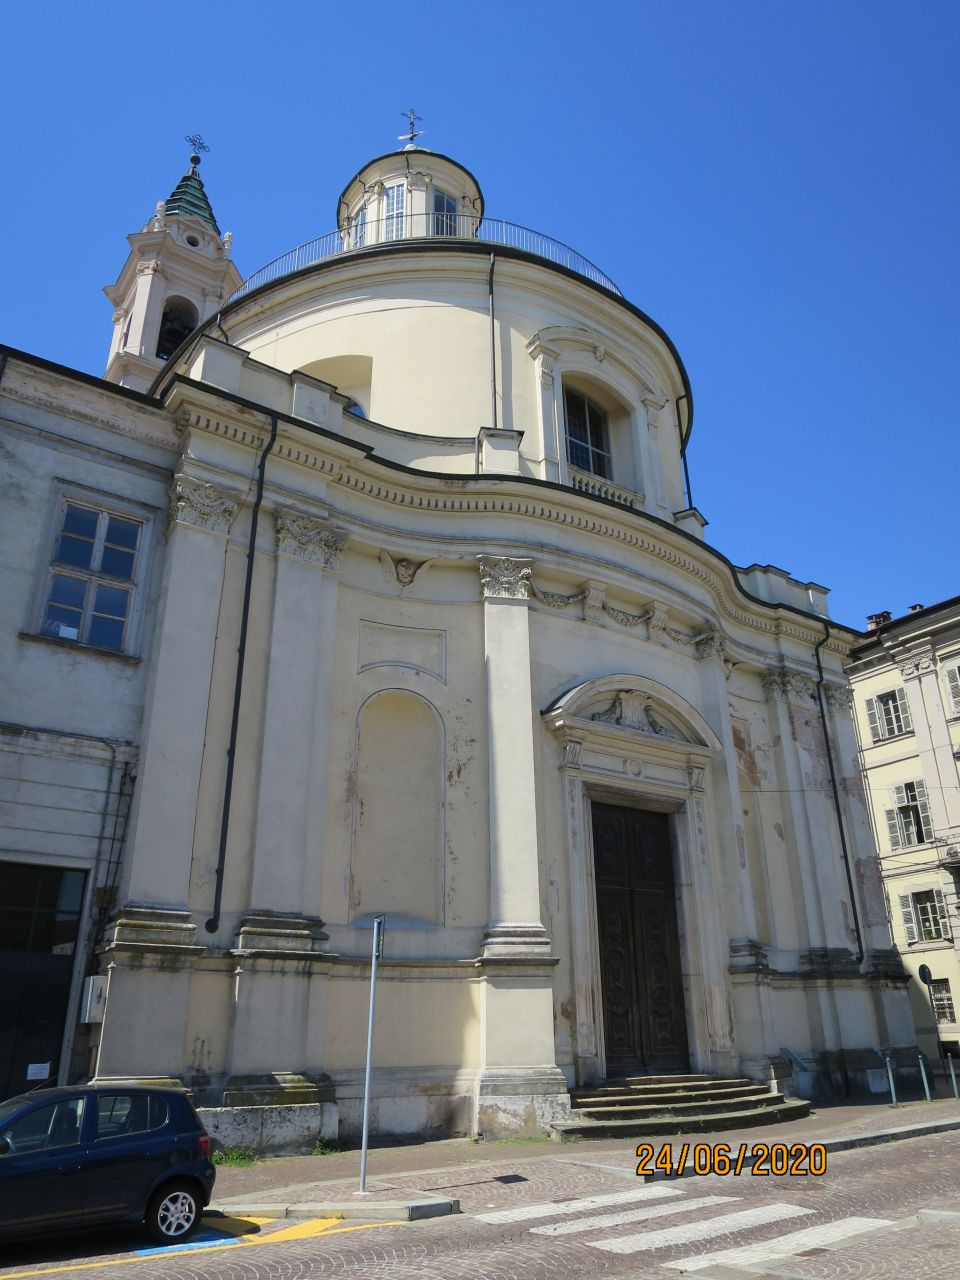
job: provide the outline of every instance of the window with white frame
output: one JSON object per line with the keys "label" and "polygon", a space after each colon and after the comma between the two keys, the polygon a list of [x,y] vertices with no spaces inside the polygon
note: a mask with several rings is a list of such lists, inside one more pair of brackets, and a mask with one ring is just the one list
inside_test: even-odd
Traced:
{"label": "window with white frame", "polygon": [[942,1024],[947,1023],[951,1024],[956,1022],[956,1016],[949,979],[937,979],[930,982],[930,992],[937,1023]]}
{"label": "window with white frame", "polygon": [[367,213],[366,207],[362,207],[355,214],[352,221],[352,248],[362,248],[365,242]]}
{"label": "window with white frame", "polygon": [[437,236],[456,236],[458,231],[458,210],[456,198],[438,189],[434,189],[433,196],[434,221],[433,234]]}
{"label": "window with white frame", "polygon": [[960,666],[953,666],[945,669],[945,676],[948,694],[948,701],[947,712],[948,716],[960,717]]}
{"label": "window with white frame", "polygon": [[874,698],[867,699],[866,706],[869,728],[872,740],[876,742],[913,731],[906,692],[901,688],[878,695]]}
{"label": "window with white frame", "polygon": [[121,653],[130,651],[134,599],[141,579],[145,520],[73,497],[61,501],[50,563],[45,577],[39,628],[40,634]]}
{"label": "window with white frame", "polygon": [[887,810],[885,814],[891,849],[928,843],[935,837],[929,807],[928,793],[924,781],[917,780],[895,786],[891,789],[895,807]]}
{"label": "window with white frame", "polygon": [[390,241],[402,238],[404,233],[404,220],[405,188],[403,184],[397,184],[386,188],[384,195],[384,240]]}
{"label": "window with white frame", "polygon": [[950,924],[943,892],[939,888],[899,896],[899,903],[904,931],[908,945],[924,942],[952,941]]}
{"label": "window with white frame", "polygon": [[564,404],[568,458],[571,465],[606,479],[612,479],[612,470],[607,415],[603,409],[581,392],[571,387],[564,387]]}

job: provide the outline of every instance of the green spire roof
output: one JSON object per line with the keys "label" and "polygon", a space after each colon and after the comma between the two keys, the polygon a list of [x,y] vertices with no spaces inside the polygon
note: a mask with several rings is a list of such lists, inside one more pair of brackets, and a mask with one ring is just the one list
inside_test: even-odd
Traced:
{"label": "green spire roof", "polygon": [[195,154],[190,157],[191,169],[179,182],[165,204],[166,215],[193,216],[198,217],[208,224],[219,236],[221,233],[199,175],[197,167],[200,161],[199,155]]}

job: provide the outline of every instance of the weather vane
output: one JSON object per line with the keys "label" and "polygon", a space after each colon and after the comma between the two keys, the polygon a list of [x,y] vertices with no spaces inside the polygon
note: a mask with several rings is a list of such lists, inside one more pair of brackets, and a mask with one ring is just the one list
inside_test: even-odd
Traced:
{"label": "weather vane", "polygon": [[196,155],[196,159],[195,163],[199,161],[200,153],[209,153],[210,148],[204,141],[201,135],[195,133],[190,135],[185,135],[185,139],[192,148]]}
{"label": "weather vane", "polygon": [[400,113],[408,118],[408,132],[403,135],[398,135],[398,140],[407,142],[413,146],[415,138],[422,135],[425,131],[415,129],[416,123],[421,122],[422,118],[416,114],[412,107],[408,110]]}

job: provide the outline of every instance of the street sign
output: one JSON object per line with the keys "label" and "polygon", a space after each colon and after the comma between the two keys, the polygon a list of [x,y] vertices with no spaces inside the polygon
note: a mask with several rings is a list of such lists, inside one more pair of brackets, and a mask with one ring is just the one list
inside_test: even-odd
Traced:
{"label": "street sign", "polygon": [[933,980],[932,973],[928,965],[922,964],[918,970],[918,977],[923,984],[929,987]]}

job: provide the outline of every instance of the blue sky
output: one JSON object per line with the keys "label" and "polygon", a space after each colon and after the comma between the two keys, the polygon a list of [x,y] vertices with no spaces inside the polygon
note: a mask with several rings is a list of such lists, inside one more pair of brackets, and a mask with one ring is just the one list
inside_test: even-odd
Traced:
{"label": "blue sky", "polygon": [[479,176],[490,213],[550,233],[589,256],[670,333],[690,373],[696,408],[690,459],[694,500],[710,521],[708,539],[737,563],[772,563],[832,587],[832,615],[855,626],[869,613],[960,594],[955,562],[960,172],[960,4],[930,0],[639,0],[631,4],[557,2],[534,10],[496,0],[480,6],[273,3],[150,9],[55,2],[7,11],[2,85],[6,197],[0,209],[0,341],[90,372],[103,372],[112,310],[100,291],[123,265],[126,233],[139,229],[185,168],[184,134],[199,130],[213,147],[202,170],[219,222],[235,234],[235,257],[244,275],[293,246],[332,228],[338,191],[367,158],[393,148],[411,102],[424,119],[423,145],[454,156]]}

